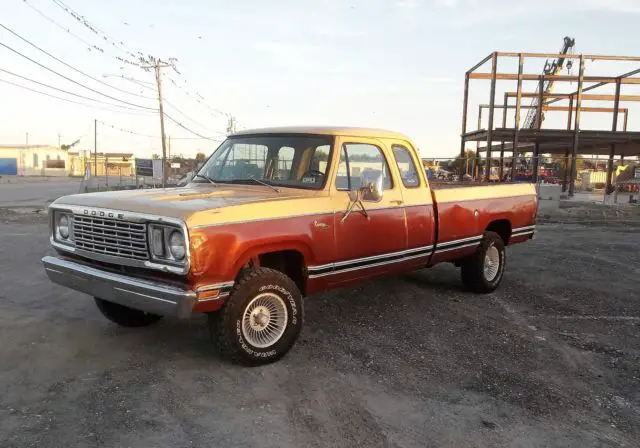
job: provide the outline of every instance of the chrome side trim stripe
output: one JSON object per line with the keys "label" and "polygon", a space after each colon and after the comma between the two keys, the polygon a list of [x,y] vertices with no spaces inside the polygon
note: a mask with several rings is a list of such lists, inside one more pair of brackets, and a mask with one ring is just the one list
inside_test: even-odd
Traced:
{"label": "chrome side trim stripe", "polygon": [[459,245],[464,243],[471,242],[479,241],[483,238],[482,234],[477,236],[471,237],[455,240],[445,242],[437,244],[437,248],[443,247],[447,247]]}
{"label": "chrome side trim stripe", "polygon": [[534,234],[535,232],[534,230],[530,230],[528,231],[524,231],[516,233],[514,233],[510,236],[515,237],[530,235]]}
{"label": "chrome side trim stripe", "polygon": [[343,261],[321,265],[311,266],[307,268],[310,279],[375,267],[401,262],[423,257],[425,258],[431,255],[440,253],[478,245],[484,236],[481,235],[458,240],[448,241],[435,246],[435,252],[432,245],[408,249],[407,250]]}
{"label": "chrome side trim stripe", "polygon": [[230,282],[225,282],[208,285],[197,288],[196,292],[211,291],[209,290],[225,289],[229,288],[229,289],[233,287],[235,283],[234,281],[228,281]]}
{"label": "chrome side trim stripe", "polygon": [[531,225],[529,226],[521,227],[512,229],[512,235],[518,233],[519,233],[530,230],[535,230],[536,225]]}
{"label": "chrome side trim stripe", "polygon": [[312,279],[332,275],[345,273],[364,269],[386,265],[410,260],[422,257],[427,257],[431,253],[421,253],[419,254],[411,255],[396,259],[385,261],[381,261],[376,263],[372,263],[361,266],[356,266],[337,270],[333,271],[323,272],[309,275],[308,278]]}
{"label": "chrome side trim stripe", "polygon": [[354,259],[321,265],[311,266],[307,268],[310,273],[319,273],[325,271],[329,271],[341,267],[368,264],[371,262],[381,261],[391,261],[388,259],[402,258],[414,254],[430,253],[434,247],[430,245],[406,250],[402,251]]}
{"label": "chrome side trim stripe", "polygon": [[463,248],[475,246],[479,245],[480,241],[480,240],[466,244],[458,245],[450,247],[446,247],[441,249],[437,249],[434,254],[437,254],[454,250],[457,250]]}
{"label": "chrome side trim stripe", "polygon": [[529,235],[535,233],[535,225],[531,225],[529,226],[521,227],[513,229],[512,232],[511,236],[513,237]]}

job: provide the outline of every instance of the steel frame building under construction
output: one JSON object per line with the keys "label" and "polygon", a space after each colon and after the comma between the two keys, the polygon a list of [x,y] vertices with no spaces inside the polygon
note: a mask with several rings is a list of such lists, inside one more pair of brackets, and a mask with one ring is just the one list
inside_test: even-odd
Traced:
{"label": "steel frame building under construction", "polygon": [[[628,109],[619,107],[622,102],[640,102],[640,95],[621,95],[621,85],[640,84],[639,69],[620,74],[607,76],[588,76],[585,72],[585,60],[618,61],[640,62],[640,57],[534,53],[493,52],[466,72],[464,94],[460,156],[464,159],[467,142],[477,142],[476,154],[479,158],[482,152],[486,161],[484,176],[486,182],[490,180],[492,161],[496,152],[500,154],[499,174],[503,177],[505,154],[511,152],[511,179],[515,178],[516,165],[515,160],[522,152],[533,153],[533,175],[536,182],[540,154],[562,155],[571,162],[569,170],[565,169],[563,192],[569,185],[569,195],[573,196],[576,173],[576,159],[578,155],[607,154],[609,158],[607,167],[606,192],[611,192],[612,175],[615,156],[626,157],[640,155],[640,132],[630,132],[627,128]],[[533,59],[562,58],[579,61],[578,75],[542,74],[529,74],[522,71],[527,58]],[[467,130],[470,80],[490,80],[489,104],[480,104],[478,111],[478,129]],[[588,130],[580,128],[580,117],[583,112],[613,113],[611,130]],[[567,111],[567,126],[562,129],[542,129],[544,111]],[[577,82],[577,89],[568,93],[551,93],[543,86],[549,82]],[[505,91],[503,105],[496,104],[496,85],[500,81],[517,81],[516,92]],[[497,71],[499,58],[515,58],[518,62],[518,73],[501,73]],[[535,120],[531,127],[521,127],[521,111],[535,108]],[[595,94],[586,92],[608,85],[615,85],[615,94]],[[523,81],[538,81],[538,92],[523,92]],[[612,101],[612,107],[585,107],[584,102],[593,101]],[[511,109],[516,109],[512,128],[508,126],[506,112]],[[481,129],[483,110],[488,110],[488,123],[486,129]],[[521,104],[524,98],[538,99],[535,105],[529,106]],[[502,126],[496,126],[496,110],[502,110]],[[478,72],[480,68],[490,62],[491,72]],[[623,116],[621,130],[618,125],[620,112]],[[568,105],[551,105],[566,100]],[[509,103],[511,98],[515,98],[515,105]]]}

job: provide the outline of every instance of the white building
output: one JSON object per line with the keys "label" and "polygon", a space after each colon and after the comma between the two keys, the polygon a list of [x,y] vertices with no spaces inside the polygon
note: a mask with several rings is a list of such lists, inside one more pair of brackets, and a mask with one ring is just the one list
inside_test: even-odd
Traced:
{"label": "white building", "polygon": [[48,145],[0,145],[0,175],[43,176],[68,176],[68,171],[69,161],[68,150]]}

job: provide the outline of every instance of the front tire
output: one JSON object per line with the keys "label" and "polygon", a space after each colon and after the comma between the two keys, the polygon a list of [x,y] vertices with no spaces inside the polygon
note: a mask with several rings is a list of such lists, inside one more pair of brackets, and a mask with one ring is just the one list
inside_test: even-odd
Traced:
{"label": "front tire", "polygon": [[283,357],[295,344],[303,325],[303,305],[301,293],[294,282],[285,274],[269,268],[260,268],[245,273],[241,276],[222,309],[215,313],[209,314],[209,323],[211,332],[217,340],[218,348],[221,354],[235,363],[254,366],[271,363]]}
{"label": "front tire", "polygon": [[476,253],[461,263],[461,278],[464,285],[468,290],[478,293],[489,293],[494,291],[498,287],[502,280],[506,263],[506,253],[504,243],[501,237],[497,233],[487,231]]}
{"label": "front tire", "polygon": [[153,314],[134,309],[115,303],[104,300],[96,297],[95,301],[98,308],[105,317],[111,321],[123,327],[142,327],[151,325],[159,321],[163,316]]}

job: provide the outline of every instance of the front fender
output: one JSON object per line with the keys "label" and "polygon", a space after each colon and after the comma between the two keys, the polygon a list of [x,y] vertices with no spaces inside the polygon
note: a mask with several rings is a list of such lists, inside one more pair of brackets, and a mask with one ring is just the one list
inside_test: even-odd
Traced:
{"label": "front fender", "polygon": [[305,266],[314,262],[315,259],[313,251],[309,244],[302,241],[294,240],[282,240],[284,241],[262,244],[257,244],[249,247],[237,257],[236,261],[231,268],[234,278],[243,266],[244,266],[250,261],[258,257],[262,254],[285,251],[296,251],[302,254]]}
{"label": "front fender", "polygon": [[252,259],[264,253],[283,251],[296,251],[303,255],[305,264],[310,265],[333,259],[333,241],[331,233],[317,230],[313,224],[315,218],[307,219],[295,218],[273,222],[260,222],[233,224],[200,228],[190,230],[191,268],[190,275],[192,283],[200,285],[233,281],[240,269]]}

